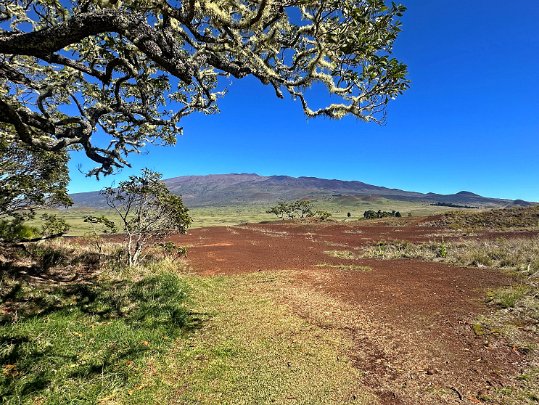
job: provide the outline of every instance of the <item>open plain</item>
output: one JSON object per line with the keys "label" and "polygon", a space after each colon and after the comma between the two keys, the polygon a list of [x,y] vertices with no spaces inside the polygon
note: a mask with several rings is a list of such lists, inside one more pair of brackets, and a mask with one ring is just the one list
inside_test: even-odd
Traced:
{"label": "open plain", "polygon": [[[361,257],[362,248],[392,241],[419,243],[468,239],[496,239],[497,232],[487,231],[471,234],[425,225],[426,219],[404,219],[397,222],[304,223],[276,222],[236,226],[195,229],[175,240],[189,247],[188,261],[193,273],[205,276],[234,276],[260,272],[271,272],[277,281],[283,277],[286,281],[274,298],[311,324],[342,332],[352,343],[346,354],[360,373],[358,384],[370,390],[380,402],[389,404],[446,403],[478,403],[483,400],[493,400],[502,391],[513,385],[516,377],[524,373],[530,359],[525,354],[498,335],[486,335],[478,331],[477,321],[496,309],[486,304],[486,291],[518,284],[516,277],[507,271],[478,267],[466,267],[412,259],[385,260]],[[498,234],[504,238],[537,236],[537,232],[512,231]]]}

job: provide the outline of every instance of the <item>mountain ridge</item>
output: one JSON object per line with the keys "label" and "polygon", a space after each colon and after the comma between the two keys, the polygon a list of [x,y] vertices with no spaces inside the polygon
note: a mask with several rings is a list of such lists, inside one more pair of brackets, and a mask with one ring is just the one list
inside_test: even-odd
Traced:
{"label": "mountain ridge", "polygon": [[[290,200],[306,198],[314,199],[319,198],[347,196],[354,196],[377,197],[405,201],[473,205],[489,207],[495,207],[526,204],[526,201],[484,197],[469,191],[462,191],[452,194],[423,193],[373,185],[356,180],[352,181],[335,179],[326,179],[309,176],[296,177],[283,175],[264,176],[253,173],[231,173],[229,174],[219,174],[180,176],[163,180],[168,188],[175,194],[181,195],[187,206],[195,207],[210,206],[223,206],[241,204],[264,203],[273,203],[279,200]],[[81,206],[99,208],[106,206],[105,200],[98,191],[70,194],[76,206]]]}

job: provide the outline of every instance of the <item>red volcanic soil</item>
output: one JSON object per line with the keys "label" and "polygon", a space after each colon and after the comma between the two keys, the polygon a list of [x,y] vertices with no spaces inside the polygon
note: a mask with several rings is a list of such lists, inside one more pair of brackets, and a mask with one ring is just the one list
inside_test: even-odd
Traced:
{"label": "red volcanic soil", "polygon": [[200,228],[189,231],[188,235],[171,238],[180,244],[189,246],[189,259],[198,273],[207,275],[220,274],[232,274],[266,270],[300,270],[317,268],[316,265],[321,263],[338,264],[344,261],[329,256],[323,251],[336,250],[348,250],[380,241],[397,240],[422,241],[431,239],[436,229],[411,225],[404,227],[392,227],[384,225],[363,226],[331,223],[306,223],[275,222],[266,224],[253,224],[229,227]]}
{"label": "red volcanic soil", "polygon": [[[306,224],[281,222],[238,226],[195,229],[186,234],[172,239],[189,248],[189,261],[195,272],[204,275],[225,275],[260,271],[293,270],[298,282],[330,296],[354,310],[358,327],[342,327],[355,340],[356,348],[350,355],[357,367],[364,372],[363,383],[377,393],[382,404],[478,403],[478,399],[507,384],[524,366],[525,356],[498,340],[475,335],[471,327],[478,315],[489,311],[484,302],[486,289],[512,284],[513,280],[502,271],[454,267],[443,264],[410,260],[338,259],[323,252],[332,250],[349,251],[378,241],[401,240],[416,242],[441,239],[443,230],[420,226],[417,222],[403,220],[403,226],[340,223]],[[335,265],[369,265],[373,271],[341,270]],[[296,303],[290,303],[298,313],[308,317]]]}

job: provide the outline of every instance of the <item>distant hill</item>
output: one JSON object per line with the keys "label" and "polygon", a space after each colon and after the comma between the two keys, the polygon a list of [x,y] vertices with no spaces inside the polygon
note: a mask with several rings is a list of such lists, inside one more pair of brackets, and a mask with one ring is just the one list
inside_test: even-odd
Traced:
{"label": "distant hill", "polygon": [[[366,198],[384,198],[392,200],[433,203],[443,203],[487,207],[500,207],[517,205],[522,206],[530,203],[520,200],[509,200],[484,197],[467,191],[446,195],[431,193],[427,194],[383,187],[368,184],[358,181],[348,181],[310,177],[270,176],[260,176],[256,174],[217,174],[201,176],[183,176],[164,180],[171,191],[182,196],[186,205],[191,207],[212,206],[225,206],[241,204],[266,203],[272,203],[278,200],[291,200],[305,198],[316,199],[332,197],[360,196]],[[99,192],[85,192],[71,195],[76,206],[101,208],[106,206],[105,201]]]}

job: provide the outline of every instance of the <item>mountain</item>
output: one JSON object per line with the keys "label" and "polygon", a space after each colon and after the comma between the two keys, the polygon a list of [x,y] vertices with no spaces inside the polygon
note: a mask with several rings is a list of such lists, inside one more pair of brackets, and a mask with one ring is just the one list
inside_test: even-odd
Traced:
{"label": "mountain", "polygon": [[[467,206],[479,206],[498,207],[510,205],[524,205],[529,203],[521,200],[516,201],[483,197],[468,191],[462,191],[456,194],[444,195],[432,193],[426,194],[383,187],[368,184],[358,181],[346,181],[334,179],[324,179],[313,177],[267,176],[242,173],[243,174],[222,174],[199,176],[184,176],[167,179],[165,183],[173,193],[182,195],[184,201],[188,207],[215,206],[222,206],[258,203],[273,203],[279,200],[293,200],[303,198],[318,199],[323,198],[351,196],[369,198],[386,198],[392,200],[423,202],[442,205],[449,204]],[[101,208],[106,206],[104,198],[97,192],[85,192],[71,195],[76,206]]]}

